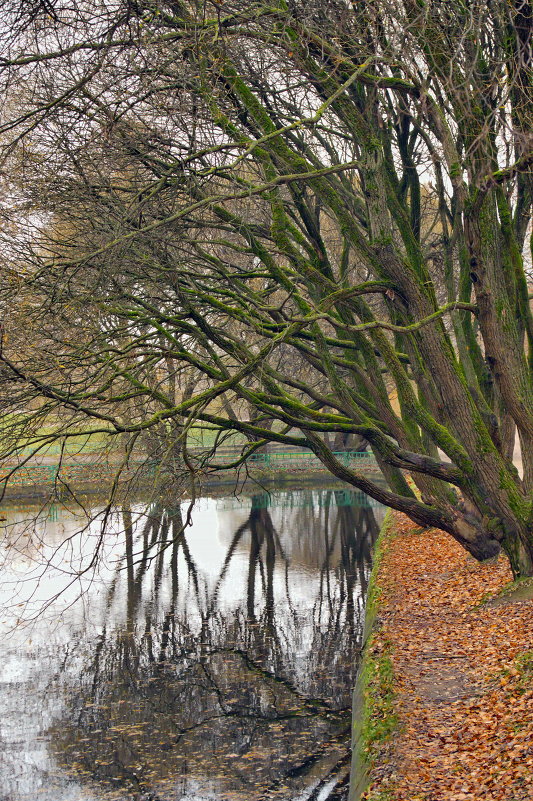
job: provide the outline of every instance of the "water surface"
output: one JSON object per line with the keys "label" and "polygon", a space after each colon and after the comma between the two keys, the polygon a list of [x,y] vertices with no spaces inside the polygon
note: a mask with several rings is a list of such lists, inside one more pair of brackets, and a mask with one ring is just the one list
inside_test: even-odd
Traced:
{"label": "water surface", "polygon": [[[47,801],[216,801],[273,799],[319,801],[344,798],[349,761],[350,698],[361,642],[363,607],[372,548],[383,512],[359,493],[318,489],[239,497],[201,498],[190,512],[187,503],[172,507],[167,501],[108,510],[94,502],[86,508],[55,504],[44,507],[5,505],[1,587],[4,608],[0,654],[0,800],[9,801],[38,798]],[[182,530],[189,512],[193,523]]]}

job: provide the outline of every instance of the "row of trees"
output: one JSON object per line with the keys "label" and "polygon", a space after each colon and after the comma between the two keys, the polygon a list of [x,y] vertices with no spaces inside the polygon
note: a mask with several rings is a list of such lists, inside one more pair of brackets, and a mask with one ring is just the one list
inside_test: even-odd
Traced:
{"label": "row of trees", "polygon": [[[32,7],[28,17],[13,3],[11,27],[3,33],[4,257],[1,288],[5,332],[1,351],[6,453],[85,430],[124,440],[129,450],[148,432],[162,433],[169,446],[186,448],[187,431],[194,423],[242,433],[247,438],[243,459],[267,441],[310,447],[333,474],[425,525],[442,527],[479,560],[505,550],[516,576],[533,574],[533,321],[527,289],[532,195],[531,4],[525,0],[286,1],[84,2],[73,7],[62,0]],[[352,434],[369,442],[387,478],[389,489],[340,464],[329,444]],[[523,475],[512,464],[517,439],[522,449]]]}

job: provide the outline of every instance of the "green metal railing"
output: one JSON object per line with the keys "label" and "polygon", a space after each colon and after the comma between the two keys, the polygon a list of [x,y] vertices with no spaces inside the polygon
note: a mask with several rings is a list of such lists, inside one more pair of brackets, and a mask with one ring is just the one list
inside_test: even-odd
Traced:
{"label": "green metal railing", "polygon": [[[248,468],[258,468],[268,472],[278,470],[282,471],[293,470],[323,470],[327,469],[314,453],[310,451],[295,451],[287,452],[275,451],[256,453],[248,457],[246,464]],[[348,468],[354,468],[379,469],[375,458],[372,453],[352,451],[337,452],[333,454],[342,465]],[[226,464],[230,464],[240,456],[243,451],[236,450],[229,453],[217,453],[209,457],[209,463],[220,467]]]}
{"label": "green metal railing", "polygon": [[380,508],[382,504],[359,490],[332,490],[328,492],[313,493],[309,492],[301,492],[266,493],[258,495],[226,497],[217,499],[217,509],[221,510],[248,509],[268,509],[279,508],[283,509],[306,508],[342,507],[349,506]]}
{"label": "green metal railing", "polygon": [[[264,453],[254,454],[248,459],[248,464],[263,464],[267,466],[277,467],[278,466],[283,467],[288,466],[317,467],[325,469],[322,463],[313,452],[300,451],[282,452],[273,451]],[[334,452],[333,455],[345,466],[368,464],[377,464],[373,453],[352,451],[346,451],[344,452]]]}

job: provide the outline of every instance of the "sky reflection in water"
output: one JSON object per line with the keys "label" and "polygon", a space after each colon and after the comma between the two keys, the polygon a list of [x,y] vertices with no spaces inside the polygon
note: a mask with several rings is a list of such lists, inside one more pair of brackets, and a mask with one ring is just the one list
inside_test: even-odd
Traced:
{"label": "sky reflection in water", "polygon": [[[372,547],[384,511],[367,506],[361,494],[319,489],[235,498],[201,498],[193,512],[193,525],[179,536],[185,507],[171,509],[163,503],[114,510],[102,535],[103,511],[94,506],[89,524],[83,512],[56,505],[43,511],[37,524],[26,524],[38,508],[4,505],[6,521],[1,586],[7,612],[1,617],[5,633],[17,618],[30,618],[63,588],[63,592],[30,626],[19,624],[0,644],[0,801],[40,798],[46,801],[178,801],[289,799],[321,801],[343,798],[349,758],[350,694],[361,638],[364,597]],[[102,555],[96,567],[73,581],[73,573],[87,567],[96,546]]]}

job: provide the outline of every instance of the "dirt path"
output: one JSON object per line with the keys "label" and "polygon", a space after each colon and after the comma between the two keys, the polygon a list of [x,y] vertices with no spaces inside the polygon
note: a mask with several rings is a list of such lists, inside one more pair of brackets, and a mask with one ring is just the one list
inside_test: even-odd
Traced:
{"label": "dirt path", "polygon": [[396,704],[400,727],[389,748],[387,763],[380,766],[372,791],[366,797],[401,801],[533,801],[533,585],[523,586],[513,595],[486,604],[483,599],[496,593],[512,579],[507,562],[503,558],[495,565],[478,565],[447,535],[435,530],[422,533],[401,515],[394,517],[399,534],[391,540],[382,562],[378,581],[382,591],[378,647],[391,647],[397,693]]}

